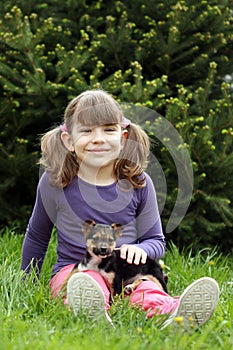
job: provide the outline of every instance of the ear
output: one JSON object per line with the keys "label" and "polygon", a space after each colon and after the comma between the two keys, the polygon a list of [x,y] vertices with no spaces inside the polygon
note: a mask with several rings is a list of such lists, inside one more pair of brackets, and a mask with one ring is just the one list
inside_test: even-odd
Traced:
{"label": "ear", "polygon": [[64,145],[70,152],[74,152],[73,140],[72,139],[69,133],[65,131],[61,133],[61,139]]}
{"label": "ear", "polygon": [[93,220],[85,220],[87,221],[83,222],[82,227],[82,232],[84,233],[85,237],[87,236],[90,231],[95,225],[95,221]]}
{"label": "ear", "polygon": [[124,129],[122,132],[122,141],[125,141],[128,137],[128,130]]}
{"label": "ear", "polygon": [[113,223],[111,226],[113,229],[117,240],[122,234],[123,232],[123,225],[116,223]]}
{"label": "ear", "polygon": [[122,132],[121,143],[121,147],[122,149],[124,145],[126,140],[127,140],[128,136],[128,130],[123,130]]}

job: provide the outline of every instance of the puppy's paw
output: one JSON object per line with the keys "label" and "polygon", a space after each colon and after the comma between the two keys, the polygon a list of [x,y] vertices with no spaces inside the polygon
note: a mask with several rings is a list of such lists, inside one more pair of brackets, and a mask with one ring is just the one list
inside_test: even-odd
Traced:
{"label": "puppy's paw", "polygon": [[126,285],[124,289],[125,294],[128,295],[132,294],[132,292],[144,281],[142,280],[146,280],[143,278],[139,278],[137,279],[132,283]]}
{"label": "puppy's paw", "polygon": [[124,293],[125,295],[129,295],[133,293],[132,292],[136,289],[135,288],[134,284],[129,284],[125,286],[124,289]]}

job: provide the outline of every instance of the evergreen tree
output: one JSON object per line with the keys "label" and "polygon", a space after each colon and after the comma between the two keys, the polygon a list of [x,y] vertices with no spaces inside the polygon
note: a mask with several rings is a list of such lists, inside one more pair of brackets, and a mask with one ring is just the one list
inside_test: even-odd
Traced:
{"label": "evergreen tree", "polygon": [[[233,47],[231,0],[210,1],[168,0],[161,2],[150,0],[132,2],[124,1],[65,1],[57,0],[44,1],[9,0],[2,3],[0,49],[2,53],[0,60],[0,119],[1,133],[0,156],[1,167],[0,174],[1,225],[19,222],[25,226],[31,211],[38,179],[38,169],[35,165],[39,155],[38,135],[54,124],[60,123],[67,102],[82,91],[89,88],[104,88],[121,101],[147,107],[158,112],[179,132],[184,142],[179,147],[185,150],[174,149],[168,134],[165,138],[158,138],[159,129],[158,118],[150,113],[139,121],[154,141],[152,149],[160,164],[166,177],[167,189],[166,206],[161,214],[165,230],[179,193],[177,173],[182,164],[174,163],[174,156],[189,153],[192,160],[194,180],[192,198],[187,214],[175,231],[167,232],[167,237],[180,245],[188,244],[196,239],[206,245],[216,245],[220,240],[226,249],[233,243],[232,232],[233,212],[231,204],[233,200],[232,165],[233,160],[232,151],[232,80],[226,81],[226,74],[231,80]],[[164,203],[164,195],[158,186],[158,198]],[[192,185],[187,171],[187,188]],[[157,185],[156,175],[152,174]]]}

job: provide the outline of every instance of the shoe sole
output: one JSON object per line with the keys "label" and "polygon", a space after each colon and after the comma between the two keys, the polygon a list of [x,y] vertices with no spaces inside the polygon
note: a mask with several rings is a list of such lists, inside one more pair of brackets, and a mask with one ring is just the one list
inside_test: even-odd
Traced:
{"label": "shoe sole", "polygon": [[217,306],[220,293],[218,283],[213,279],[208,277],[204,277],[197,280],[187,287],[187,288],[183,293],[180,298],[180,302],[174,317],[182,317],[186,320],[190,321],[197,327],[202,325],[209,320],[215,310]]}
{"label": "shoe sole", "polygon": [[72,309],[76,317],[80,312],[86,315],[90,318],[95,318],[105,313],[105,298],[103,292],[101,288],[95,280],[90,276],[81,272],[72,275],[67,284],[67,290],[68,304]]}

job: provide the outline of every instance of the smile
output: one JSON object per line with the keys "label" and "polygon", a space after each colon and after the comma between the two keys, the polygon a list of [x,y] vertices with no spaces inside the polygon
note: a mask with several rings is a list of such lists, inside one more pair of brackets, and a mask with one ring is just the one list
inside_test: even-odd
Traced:
{"label": "smile", "polygon": [[93,153],[102,153],[107,152],[110,150],[108,149],[97,149],[89,150],[89,149],[86,151]]}

